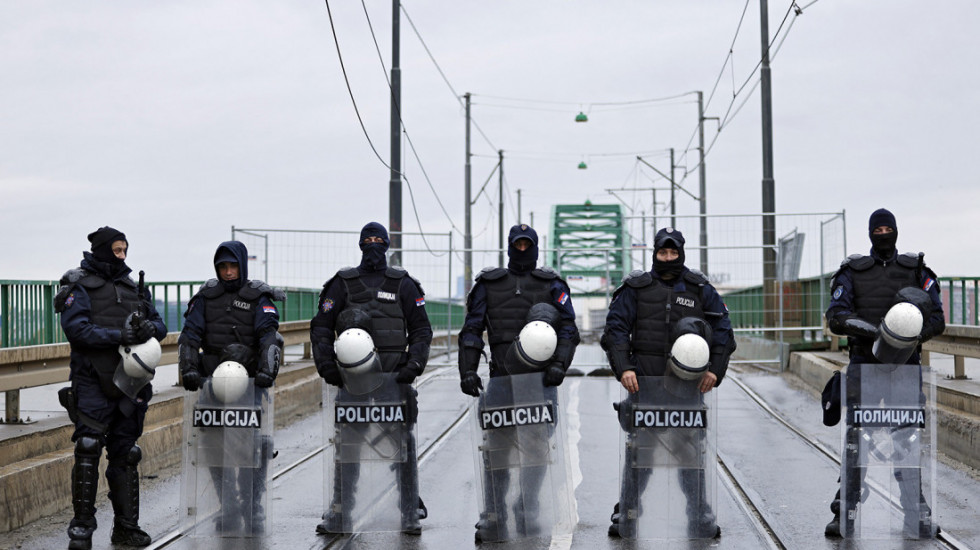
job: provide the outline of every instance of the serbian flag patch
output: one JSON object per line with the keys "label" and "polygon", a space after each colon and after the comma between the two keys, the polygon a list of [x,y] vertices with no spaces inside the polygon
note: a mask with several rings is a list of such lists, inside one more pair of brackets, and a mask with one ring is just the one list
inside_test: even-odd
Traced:
{"label": "serbian flag patch", "polygon": [[266,305],[268,306],[263,306],[263,312],[266,313],[270,313],[274,314],[278,312],[274,306]]}
{"label": "serbian flag patch", "polygon": [[424,297],[420,297],[415,300],[415,302],[417,307],[422,306],[426,303],[425,302]]}
{"label": "serbian flag patch", "polygon": [[923,290],[927,291],[932,287],[935,282],[935,280],[931,278],[927,278],[923,285]]}
{"label": "serbian flag patch", "polygon": [[558,302],[563,305],[568,301],[568,294],[564,292],[562,292],[560,296],[558,298]]}

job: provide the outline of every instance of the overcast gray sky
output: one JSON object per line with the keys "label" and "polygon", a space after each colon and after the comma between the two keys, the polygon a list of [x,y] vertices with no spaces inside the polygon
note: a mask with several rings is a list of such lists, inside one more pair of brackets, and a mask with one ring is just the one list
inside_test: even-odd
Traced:
{"label": "overcast gray sky", "polygon": [[[357,230],[368,220],[388,221],[388,174],[362,134],[342,75],[324,2],[227,0],[199,2],[5,1],[0,9],[0,279],[54,279],[79,260],[88,232],[105,223],[127,232],[131,245],[130,265],[156,280],[205,279],[214,247],[238,227]],[[494,146],[473,132],[475,188],[490,175],[498,148],[505,150],[508,191],[523,189],[523,212],[533,211],[542,233],[554,203],[616,202],[604,189],[643,185],[631,153],[641,153],[666,170],[665,150],[673,146],[692,169],[696,154],[682,156],[698,120],[693,96],[626,109],[596,105],[673,96],[718,85],[705,115],[729,118],[707,156],[709,214],[756,213],[761,210],[761,145],[758,89],[734,118],[728,110],[734,93],[748,80],[734,107],[742,103],[758,76],[751,73],[760,56],[758,1],[751,1],[729,58],[745,3],[740,0],[592,0],[404,1],[404,6],[456,93],[474,93],[473,116]],[[975,235],[980,201],[975,133],[979,127],[980,3],[973,1],[805,0],[772,63],[776,200],[778,212],[848,212],[848,253],[867,252],[866,221],[870,211],[885,205],[898,215],[900,250],[926,250],[928,263],[941,275],[980,275]],[[464,111],[402,16],[403,120],[425,169],[455,225],[463,228]],[[336,0],[330,3],[352,89],[374,146],[388,160],[388,91],[385,79],[390,58],[391,1],[367,1],[385,63],[378,59],[360,1]],[[451,229],[410,150],[405,149],[405,166],[425,232],[447,233]],[[475,247],[495,244],[489,201],[481,198],[474,212]],[[769,0],[773,37],[791,2]],[[419,230],[405,188],[405,230]],[[694,200],[678,200],[678,213],[697,213]],[[571,122],[579,110],[590,111],[587,125]],[[494,97],[545,100],[549,103],[505,102]],[[509,196],[507,224],[513,223],[516,199]],[[707,141],[714,140],[718,123],[708,121]],[[683,184],[696,192],[696,174]]]}

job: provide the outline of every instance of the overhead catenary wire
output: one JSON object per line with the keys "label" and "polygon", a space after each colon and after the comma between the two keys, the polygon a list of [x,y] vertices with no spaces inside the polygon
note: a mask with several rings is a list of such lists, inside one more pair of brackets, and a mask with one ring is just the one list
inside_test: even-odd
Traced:
{"label": "overhead catenary wire", "polygon": [[[421,35],[407,11],[403,3],[399,3],[402,13],[404,13],[409,24],[422,46],[424,50],[447,86],[450,90],[460,107],[464,107],[462,99],[462,95],[458,93],[452,85]],[[492,149],[497,150],[497,148],[477,123],[471,115],[471,122],[476,128],[478,132]]]}
{"label": "overhead catenary wire", "polygon": [[[419,166],[422,173],[440,208],[454,230],[462,234],[449,214],[436,191],[420,158],[402,117],[398,103],[393,101],[404,136]],[[384,61],[365,1],[361,0],[362,7],[377,54],[385,76],[385,81],[388,86],[390,94],[394,97],[394,91],[388,76]],[[404,172],[398,172],[403,178],[408,188],[414,214],[423,242],[430,253],[438,256],[429,246],[421,222],[421,218],[418,213],[411,182]]]}

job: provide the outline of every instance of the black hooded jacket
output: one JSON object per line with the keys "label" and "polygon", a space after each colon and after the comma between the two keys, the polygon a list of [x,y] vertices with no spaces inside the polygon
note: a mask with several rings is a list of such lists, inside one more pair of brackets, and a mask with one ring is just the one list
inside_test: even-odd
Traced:
{"label": "black hooded jacket", "polygon": [[[284,293],[260,280],[249,280],[247,274],[248,253],[244,244],[238,241],[227,241],[219,244],[214,256],[216,278],[206,281],[200,290],[189,302],[179,343],[202,349],[201,374],[208,377],[219,363],[222,350],[230,344],[241,344],[253,351],[251,359],[244,364],[250,375],[254,377],[261,340],[265,337],[271,337],[279,328],[279,313],[273,302],[285,299]],[[239,278],[235,281],[221,281],[216,264],[229,253],[236,259],[239,267]]]}

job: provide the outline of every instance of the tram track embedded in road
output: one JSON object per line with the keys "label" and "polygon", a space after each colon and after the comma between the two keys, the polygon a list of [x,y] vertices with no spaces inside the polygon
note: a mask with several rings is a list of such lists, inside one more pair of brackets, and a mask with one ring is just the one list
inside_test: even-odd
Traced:
{"label": "tram track embedded in road", "polygon": [[[838,453],[798,428],[773,408],[734,373],[730,373],[727,377],[764,411],[775,420],[840,468],[841,461]],[[729,488],[737,496],[740,504],[753,520],[753,522],[766,539],[777,545],[772,548],[786,548],[764,518],[760,510],[752,500],[748,493],[742,489],[733,472],[727,467],[719,455],[718,460],[724,472],[723,479],[732,484]],[[952,550],[967,550],[971,548],[943,530],[936,537],[937,542]],[[893,500],[891,505],[900,510],[900,504]],[[885,493],[882,488],[872,488],[878,492]]]}

